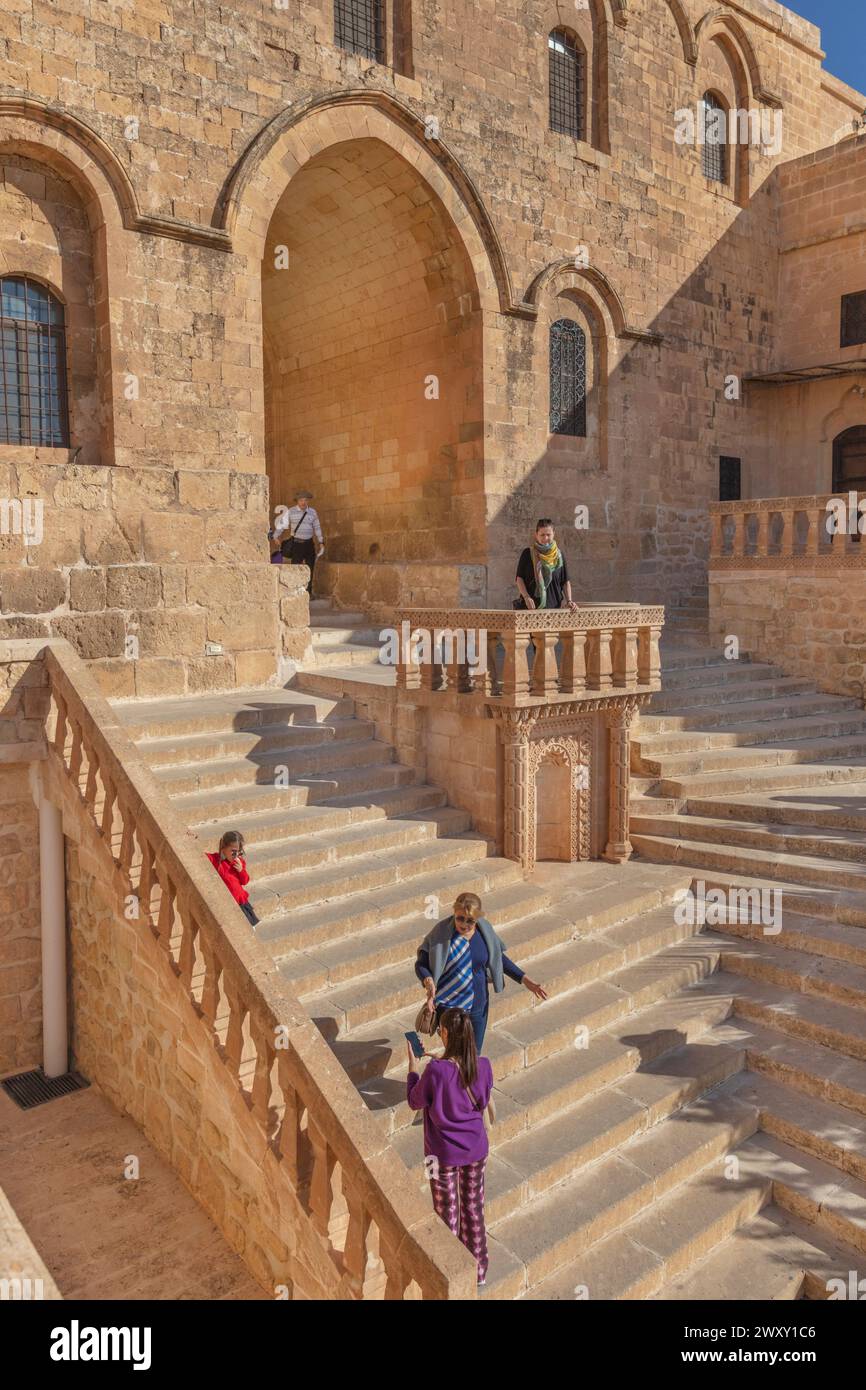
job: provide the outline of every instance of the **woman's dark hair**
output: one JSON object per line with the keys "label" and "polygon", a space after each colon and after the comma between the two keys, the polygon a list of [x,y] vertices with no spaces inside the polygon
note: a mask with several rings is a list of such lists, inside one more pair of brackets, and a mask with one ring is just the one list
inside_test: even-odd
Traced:
{"label": "woman's dark hair", "polygon": [[233,830],[227,830],[221,837],[219,844],[220,851],[232,844],[237,844],[238,848],[237,853],[242,856],[244,852],[244,840],[241,833]]}
{"label": "woman's dark hair", "polygon": [[473,1028],[468,1014],[464,1010],[457,1008],[448,1008],[442,1013],[439,1026],[445,1028],[448,1034],[444,1057],[457,1063],[462,1083],[465,1089],[469,1090],[478,1076],[477,1053]]}
{"label": "woman's dark hair", "polygon": [[536,531],[544,527],[553,527],[554,524],[551,518],[540,518],[536,524]]}

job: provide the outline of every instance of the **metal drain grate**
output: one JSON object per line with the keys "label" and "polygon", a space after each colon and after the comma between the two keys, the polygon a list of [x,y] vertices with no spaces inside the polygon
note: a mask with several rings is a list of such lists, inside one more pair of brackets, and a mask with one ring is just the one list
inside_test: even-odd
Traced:
{"label": "metal drain grate", "polygon": [[90,1083],[78,1073],[73,1071],[55,1078],[46,1078],[41,1068],[4,1079],[0,1084],[4,1090],[21,1109],[28,1110],[57,1098],[88,1087]]}

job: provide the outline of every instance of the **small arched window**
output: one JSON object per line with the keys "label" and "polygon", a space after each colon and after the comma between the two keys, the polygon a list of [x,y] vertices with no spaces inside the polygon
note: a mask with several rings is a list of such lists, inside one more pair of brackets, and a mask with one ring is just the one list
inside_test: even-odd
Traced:
{"label": "small arched window", "polygon": [[335,44],[346,51],[359,54],[373,61],[384,62],[384,27],[383,0],[334,0]]}
{"label": "small arched window", "polygon": [[832,488],[834,492],[853,490],[866,493],[866,424],[848,428],[837,436],[833,442],[832,473]]}
{"label": "small arched window", "polygon": [[549,34],[549,111],[550,129],[580,139],[585,139],[584,114],[586,65],[585,54],[569,31],[557,28]]}
{"label": "small arched window", "polygon": [[713,93],[706,92],[701,103],[701,149],[702,171],[706,178],[725,184],[728,178],[727,147],[727,110]]}
{"label": "small arched window", "polygon": [[581,327],[570,320],[561,319],[551,324],[549,341],[550,345],[549,378],[550,382],[550,433],[576,437],[586,437],[586,386],[587,380],[586,337]]}
{"label": "small arched window", "polygon": [[25,276],[5,276],[0,281],[0,443],[63,448],[69,443],[64,309],[59,299],[42,284]]}

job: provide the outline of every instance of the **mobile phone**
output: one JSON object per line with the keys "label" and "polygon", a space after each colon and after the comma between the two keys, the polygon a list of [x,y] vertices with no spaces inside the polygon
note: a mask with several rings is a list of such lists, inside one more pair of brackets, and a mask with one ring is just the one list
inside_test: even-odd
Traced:
{"label": "mobile phone", "polygon": [[421,1039],[416,1031],[410,1031],[403,1034],[409,1043],[416,1058],[422,1058],[425,1054],[425,1050]]}

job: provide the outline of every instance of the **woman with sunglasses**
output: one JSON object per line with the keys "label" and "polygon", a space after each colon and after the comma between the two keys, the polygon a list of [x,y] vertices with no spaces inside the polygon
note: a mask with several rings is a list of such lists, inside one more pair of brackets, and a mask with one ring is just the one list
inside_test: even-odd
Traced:
{"label": "woman with sunglasses", "polygon": [[528,977],[505,953],[504,944],[482,914],[482,900],[474,893],[463,893],[455,900],[453,914],[436,924],[417,951],[415,972],[427,992],[428,1002],[434,1007],[436,1027],[445,1008],[461,1008],[470,1016],[477,1052],[481,1053],[488,1020],[490,980],[496,993],[503,992],[506,976],[529,989],[539,1000],[549,997],[542,986]]}

